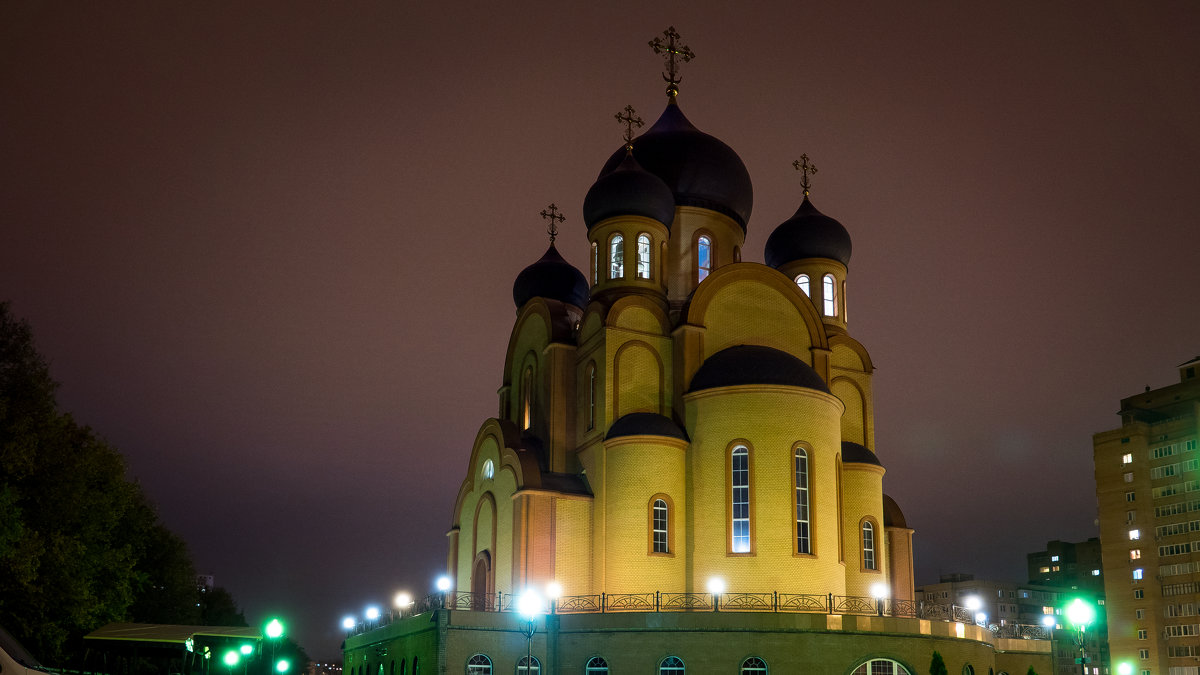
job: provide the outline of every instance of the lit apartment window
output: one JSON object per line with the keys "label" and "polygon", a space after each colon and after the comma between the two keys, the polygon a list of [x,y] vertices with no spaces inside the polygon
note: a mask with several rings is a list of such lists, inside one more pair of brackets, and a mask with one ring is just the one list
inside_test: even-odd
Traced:
{"label": "lit apartment window", "polygon": [[1059,556],[1057,555],[1055,555],[1051,557],[1051,562],[1058,562],[1059,560]]}
{"label": "lit apartment window", "polygon": [[1140,540],[1140,531],[1137,529],[1130,529],[1128,533],[1129,540]]}
{"label": "lit apartment window", "polygon": [[1094,576],[1100,576],[1101,572],[1099,569],[1094,569],[1092,570],[1091,571],[1091,575]]}
{"label": "lit apartment window", "polygon": [[1135,580],[1143,580],[1144,572],[1143,568],[1135,568],[1132,573],[1132,578]]}
{"label": "lit apartment window", "polygon": [[1133,460],[1132,458],[1132,454],[1127,453],[1122,456],[1122,464],[1131,464]]}
{"label": "lit apartment window", "polygon": [[1041,573],[1048,573],[1050,572],[1050,568],[1048,566],[1044,566],[1039,569],[1040,574]]}
{"label": "lit apartment window", "polygon": [[1131,472],[1127,472],[1123,474],[1123,478],[1124,482],[1129,483],[1133,482],[1133,473]]}

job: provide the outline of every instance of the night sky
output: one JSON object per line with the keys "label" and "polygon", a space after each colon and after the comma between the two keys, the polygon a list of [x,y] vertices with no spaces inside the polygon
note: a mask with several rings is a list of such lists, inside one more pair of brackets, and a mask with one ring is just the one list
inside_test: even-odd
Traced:
{"label": "night sky", "polygon": [[540,210],[553,201],[568,215],[558,247],[579,268],[587,263],[581,203],[602,164],[622,141],[613,114],[632,103],[649,124],[665,106],[660,61],[645,44],[672,23],[698,57],[685,67],[679,102],[692,122],[737,150],[754,180],[755,200],[744,257],[759,262],[766,237],[800,204],[799,174],[789,164],[806,152],[817,166],[811,199],[847,227],[855,242],[848,283],[850,329],[875,360],[876,449],[888,472],[884,483],[915,529],[918,584],[953,570],[1023,582],[1025,552],[1097,535],[1090,434],[1116,426],[1119,398],[1177,381],[1176,365],[1200,353],[1197,187],[1200,179],[1200,7],[1196,2],[982,3],[726,3],[584,3],[236,2],[53,3],[16,0],[0,4],[0,298],[31,323],[60,387],[60,405],[120,448],[167,525],[187,539],[199,569],[233,592],[253,623],[280,611],[313,657],[336,658],[340,617],[406,589],[423,595],[444,565],[451,510],[478,425],[494,412],[513,311],[510,282],[547,247]]}

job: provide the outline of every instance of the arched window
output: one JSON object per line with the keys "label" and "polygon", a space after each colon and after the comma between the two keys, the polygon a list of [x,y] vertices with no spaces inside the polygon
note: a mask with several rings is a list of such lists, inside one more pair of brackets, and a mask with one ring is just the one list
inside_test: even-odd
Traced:
{"label": "arched window", "polygon": [[812,553],[810,526],[811,522],[809,510],[809,470],[807,452],[802,448],[796,448],[794,455],[795,504],[796,514],[796,553],[807,554]]}
{"label": "arched window", "polygon": [[396,663],[394,659],[390,661],[390,665],[389,670],[390,675],[395,675],[396,671]]}
{"label": "arched window", "polygon": [[406,675],[406,663],[404,659],[402,659],[400,663],[400,675]]}
{"label": "arched window", "polygon": [[614,234],[610,240],[610,263],[609,280],[621,279],[624,277],[624,263],[623,236],[619,234]]}
{"label": "arched window", "polygon": [[[419,657],[414,656],[412,663],[413,666],[412,671],[412,675],[419,675]],[[489,662],[489,671],[490,673],[490,660]]]}
{"label": "arched window", "polygon": [[766,675],[768,671],[765,661],[757,657],[749,657],[742,662],[740,670],[740,675]]}
{"label": "arched window", "polygon": [[837,316],[836,280],[832,274],[826,274],[823,278],[823,307],[825,316]]}
{"label": "arched window", "polygon": [[795,283],[807,297],[811,295],[810,288],[810,280],[808,274],[800,274],[795,277]]}
{"label": "arched window", "polygon": [[710,238],[706,235],[701,235],[697,240],[697,282],[703,281],[711,272],[713,268],[712,253],[712,243]]}
{"label": "arched window", "polygon": [[591,247],[591,283],[594,285],[598,283],[599,266],[598,249],[598,242],[592,242]]}
{"label": "arched window", "polygon": [[597,656],[592,658],[586,663],[585,670],[585,675],[607,675],[609,672],[608,663],[601,657]]}
{"label": "arched window", "polygon": [[527,367],[522,378],[522,408],[521,413],[522,429],[528,429],[531,427],[533,376],[533,371],[532,367]]}
{"label": "arched window", "polygon": [[668,523],[669,513],[668,506],[666,501],[662,499],[655,499],[652,505],[652,551],[655,553],[669,553],[669,521]]}
{"label": "arched window", "polygon": [[[492,664],[490,660],[486,655],[480,654],[475,654],[467,661],[467,675],[491,675],[492,671]],[[414,657],[414,675],[416,672],[416,660]]]}
{"label": "arched window", "polygon": [[638,235],[637,242],[637,278],[644,279],[651,279],[651,241],[649,235],[643,233]]}
{"label": "arched window", "polygon": [[594,363],[590,363],[587,371],[588,393],[588,415],[587,430],[591,430],[595,428],[596,414],[596,368]]}
{"label": "arched window", "polygon": [[659,663],[659,675],[683,675],[686,671],[684,663],[680,658],[673,656],[667,656]]}
{"label": "arched window", "polygon": [[540,663],[536,657],[525,656],[519,659],[516,670],[517,675],[528,675],[540,673]]}
{"label": "arched window", "polygon": [[962,675],[975,675],[973,667],[969,664],[964,664],[962,671]]}
{"label": "arched window", "polygon": [[875,553],[875,529],[873,524],[869,521],[864,521],[862,525],[862,565],[864,570],[873,570],[877,569]]}
{"label": "arched window", "polygon": [[851,675],[911,675],[910,671],[900,664],[894,661],[886,659],[875,659],[864,663],[854,670]]}
{"label": "arched window", "polygon": [[731,503],[731,550],[735,553],[747,553],[751,550],[750,527],[749,453],[745,446],[737,446],[732,451],[730,467]]}

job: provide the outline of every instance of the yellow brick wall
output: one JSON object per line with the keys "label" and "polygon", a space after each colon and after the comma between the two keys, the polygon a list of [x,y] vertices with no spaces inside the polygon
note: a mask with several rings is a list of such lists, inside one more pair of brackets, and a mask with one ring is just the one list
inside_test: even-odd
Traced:
{"label": "yellow brick wall", "polygon": [[553,578],[562,586],[564,596],[593,594],[592,569],[592,550],[593,536],[592,513],[593,505],[592,500],[576,499],[556,499],[555,504],[555,557]]}
{"label": "yellow brick wall", "polygon": [[[876,465],[845,463],[843,473],[843,515],[846,568],[846,595],[861,596],[871,596],[871,585],[881,582],[888,583],[887,568],[886,539],[883,527],[882,500],[882,469]],[[870,518],[874,528],[874,547],[876,559],[875,571],[864,570],[862,566],[861,525],[863,518]]]}
{"label": "yellow brick wall", "polygon": [[704,358],[729,347],[744,344],[767,346],[784,351],[811,365],[812,359],[809,349],[812,345],[804,320],[794,304],[779,291],[756,280],[734,281],[721,289],[710,301],[705,315],[706,329],[703,339]]}
{"label": "yellow brick wall", "polygon": [[844,378],[835,378],[831,384],[831,391],[845,404],[845,412],[841,421],[841,432],[843,441],[850,441],[867,446],[867,442],[864,419],[865,407],[863,395],[851,380]]}

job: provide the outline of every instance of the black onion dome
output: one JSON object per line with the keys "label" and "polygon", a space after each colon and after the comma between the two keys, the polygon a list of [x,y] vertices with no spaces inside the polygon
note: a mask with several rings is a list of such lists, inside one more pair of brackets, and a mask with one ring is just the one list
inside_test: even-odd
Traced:
{"label": "black onion dome", "polygon": [[725,348],[705,360],[691,380],[689,392],[727,386],[762,384],[802,387],[830,393],[826,384],[810,366],[791,354],[769,347],[746,345]]}
{"label": "black onion dome", "polygon": [[908,528],[905,516],[896,502],[887,494],[882,495],[883,507],[884,527]]}
{"label": "black onion dome", "polygon": [[850,441],[844,441],[841,443],[842,463],[851,463],[870,464],[882,466],[881,462],[873,452],[864,446]]}
{"label": "black onion dome", "polygon": [[655,413],[638,412],[624,415],[611,425],[606,435],[605,440],[621,437],[649,435],[680,439],[686,441],[688,440],[687,433],[669,418]]}
{"label": "black onion dome", "polygon": [[605,219],[616,216],[637,215],[654,219],[670,228],[674,218],[675,200],[671,189],[658,177],[642,168],[631,153],[626,150],[626,157],[616,169],[601,175],[588,191],[583,204],[584,220],[588,228]]}
{"label": "black onion dome", "polygon": [[584,275],[561,256],[552,243],[543,257],[520,272],[513,284],[513,298],[518,309],[524,306],[526,302],[535,297],[554,299],[581,308],[586,308],[589,296],[589,286]]}
{"label": "black onion dome", "polygon": [[[659,177],[672,191],[676,205],[701,207],[722,213],[733,219],[745,230],[753,205],[753,190],[749,174],[739,156],[724,142],[695,128],[672,100],[659,118],[646,132],[633,141],[633,156],[645,170]],[[627,151],[623,146],[611,156],[600,172],[600,178],[618,169]]]}
{"label": "black onion dome", "polygon": [[776,228],[769,237],[765,246],[764,257],[767,265],[777,268],[789,262],[807,258],[825,258],[838,261],[847,266],[851,257],[852,245],[850,235],[840,222],[819,212],[806,196],[795,214]]}

